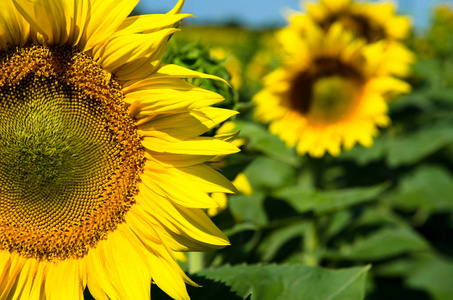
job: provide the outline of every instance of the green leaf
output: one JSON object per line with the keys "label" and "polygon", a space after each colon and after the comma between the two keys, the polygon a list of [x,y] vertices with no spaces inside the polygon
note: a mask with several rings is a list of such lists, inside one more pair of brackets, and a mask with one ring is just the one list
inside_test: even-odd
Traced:
{"label": "green leaf", "polygon": [[392,203],[396,204],[399,207],[414,209],[421,208],[428,211],[441,211],[447,209],[453,209],[453,176],[446,170],[439,166],[429,165],[427,166],[421,166],[412,173],[405,176],[401,181],[400,185],[392,198]]}
{"label": "green leaf", "polygon": [[413,267],[409,275],[407,282],[409,286],[427,291],[431,296],[433,300],[440,300],[453,299],[453,286],[452,282],[453,274],[453,260],[433,256],[429,256],[417,262]]}
{"label": "green leaf", "polygon": [[[195,300],[210,300],[214,299],[219,300],[241,300],[244,298],[239,296],[234,292],[230,290],[230,287],[221,282],[206,278],[196,274],[189,277],[202,287],[194,287],[187,284],[187,290],[190,297]],[[151,288],[151,300],[169,300],[173,299],[161,290],[157,285],[153,284]]]}
{"label": "green leaf", "polygon": [[257,250],[261,253],[262,261],[271,261],[283,245],[293,238],[299,236],[303,233],[305,225],[301,222],[294,222],[294,223],[284,226],[279,227],[271,233],[266,236],[259,246]]}
{"label": "green leaf", "polygon": [[353,218],[353,212],[350,210],[341,210],[333,214],[325,216],[318,221],[321,223],[327,223],[325,227],[326,227],[324,235],[326,240],[331,238],[338,234],[348,226]]}
{"label": "green leaf", "polygon": [[295,169],[287,164],[283,164],[277,160],[271,158],[260,156],[248,165],[244,172],[246,174],[255,190],[257,189],[266,188],[272,189],[284,186],[295,182],[296,178]]}
{"label": "green leaf", "polygon": [[357,300],[364,299],[366,274],[370,268],[369,266],[335,270],[331,270],[317,267],[309,267],[301,265],[241,265],[239,266],[227,266],[219,268],[203,270],[199,274],[215,280],[219,280],[226,283],[234,291],[240,296],[245,297],[252,293],[251,300],[299,300],[317,300],[321,299],[326,300]]}
{"label": "green leaf", "polygon": [[256,190],[252,196],[246,196],[242,194],[237,195],[233,195],[229,197],[229,208],[234,217],[240,221],[248,221],[254,224],[263,226],[267,224],[268,220],[266,212],[264,208],[264,202],[265,198],[264,194],[257,191]]}
{"label": "green leaf", "polygon": [[442,257],[433,253],[424,254],[403,258],[399,260],[393,261],[373,269],[374,273],[380,276],[394,276],[403,277],[405,280],[405,285],[417,290],[422,290],[426,292],[431,296],[430,299],[435,300],[453,299],[453,287],[452,283],[453,273],[453,260]]}
{"label": "green leaf", "polygon": [[313,211],[319,215],[339,210],[364,202],[369,201],[375,198],[387,188],[387,184],[383,184],[374,186],[361,188],[355,188],[331,191],[316,191],[296,186],[285,188],[277,192],[274,196],[278,198],[286,200],[289,203],[299,212],[304,212]]}
{"label": "green leaf", "polygon": [[436,125],[438,126],[427,127],[413,133],[396,137],[389,142],[388,156],[387,159],[389,165],[393,167],[405,164],[413,164],[430,155],[453,142],[453,131],[451,125]]}
{"label": "green leaf", "polygon": [[279,161],[293,166],[299,166],[299,161],[293,150],[287,147],[286,147],[285,143],[276,136],[272,134],[268,131],[261,125],[252,122],[246,121],[242,121],[238,120],[236,123],[236,129],[240,131],[240,137],[249,139],[247,145],[248,150],[252,150],[261,152]]}
{"label": "green leaf", "polygon": [[357,238],[352,244],[346,244],[340,247],[339,251],[334,254],[330,253],[329,256],[362,261],[378,260],[410,252],[415,252],[429,250],[430,248],[428,243],[419,235],[410,228],[402,227],[385,227],[366,236]]}

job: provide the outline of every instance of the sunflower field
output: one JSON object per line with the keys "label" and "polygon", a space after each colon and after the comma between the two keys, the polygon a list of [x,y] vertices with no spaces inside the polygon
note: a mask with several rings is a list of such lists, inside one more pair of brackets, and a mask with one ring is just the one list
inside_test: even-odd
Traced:
{"label": "sunflower field", "polygon": [[174,7],[163,13],[145,14],[138,9],[138,0],[0,0],[0,300],[169,300],[383,300],[453,300],[453,4],[435,5],[427,28],[416,30],[410,16],[400,14],[395,4],[387,1],[325,0],[301,1],[300,9],[286,13],[286,25],[273,28],[248,28],[237,24],[205,25],[187,22],[197,11],[185,13],[183,0],[175,0]]}
{"label": "sunflower field", "polygon": [[[219,208],[207,211],[216,225],[228,236],[231,245],[219,250],[203,253],[192,252],[180,258],[180,265],[201,288],[187,287],[192,299],[242,299],[271,300],[280,299],[325,300],[384,299],[441,300],[453,299],[453,146],[453,6],[445,4],[433,8],[429,27],[419,32],[412,30],[408,17],[395,14],[396,7],[386,2],[360,3],[322,0],[304,6],[301,11],[288,16],[288,25],[283,28],[252,30],[235,25],[225,26],[184,25],[170,40],[164,61],[223,78],[231,84],[205,79],[190,79],[193,84],[219,93],[226,98],[217,107],[233,109],[240,113],[206,134],[211,136],[237,132],[234,143],[242,149],[240,153],[214,159],[210,162],[235,184],[239,193],[232,195],[215,193],[210,196],[219,203]],[[152,299],[171,299],[156,288],[151,291]]]}

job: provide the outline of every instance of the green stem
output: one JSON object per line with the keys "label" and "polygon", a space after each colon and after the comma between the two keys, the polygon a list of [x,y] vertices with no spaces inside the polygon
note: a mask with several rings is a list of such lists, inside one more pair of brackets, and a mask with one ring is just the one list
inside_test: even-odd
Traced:
{"label": "green stem", "polygon": [[188,255],[188,265],[189,273],[193,274],[204,269],[204,253],[202,252],[189,252]]}
{"label": "green stem", "polygon": [[311,266],[319,266],[319,261],[318,252],[317,250],[319,246],[319,240],[318,240],[316,219],[311,219],[305,224],[304,237],[304,253],[303,260],[306,265]]}
{"label": "green stem", "polygon": [[[316,216],[314,216],[305,223],[304,233],[303,248],[303,260],[306,265],[311,266],[318,266],[320,262],[319,251],[320,244],[318,234],[318,221]],[[309,168],[311,172],[313,183],[314,188],[321,190],[324,188],[324,158],[316,159],[311,157],[308,162]]]}

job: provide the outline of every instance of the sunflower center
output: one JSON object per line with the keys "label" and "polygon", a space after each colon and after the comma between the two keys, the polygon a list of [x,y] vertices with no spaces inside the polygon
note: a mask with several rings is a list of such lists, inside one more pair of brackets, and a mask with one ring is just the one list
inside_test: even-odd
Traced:
{"label": "sunflower center", "polygon": [[329,124],[339,121],[347,117],[353,110],[360,98],[363,90],[364,77],[354,68],[338,60],[331,58],[321,58],[314,61],[312,66],[306,71],[300,73],[296,77],[291,86],[289,98],[291,108],[304,115],[311,123],[320,125]]}
{"label": "sunflower center", "polygon": [[28,46],[0,55],[0,249],[18,253],[25,257],[51,260],[82,257],[122,221],[125,214],[134,202],[133,198],[137,192],[137,183],[143,166],[144,158],[139,136],[126,110],[120,85],[106,72],[99,68],[91,58],[72,49]]}
{"label": "sunflower center", "polygon": [[330,123],[340,120],[348,114],[357,103],[358,98],[359,99],[361,90],[357,82],[351,79],[338,76],[328,76],[326,77],[322,77],[315,81],[313,87],[313,92],[312,101],[309,113],[311,118],[326,123]]}

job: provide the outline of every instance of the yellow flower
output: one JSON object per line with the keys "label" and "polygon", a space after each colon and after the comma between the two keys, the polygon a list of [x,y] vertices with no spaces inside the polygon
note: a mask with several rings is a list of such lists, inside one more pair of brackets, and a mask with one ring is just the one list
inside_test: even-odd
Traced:
{"label": "yellow flower", "polygon": [[149,299],[151,281],[175,299],[189,299],[184,282],[195,285],[180,268],[173,255],[174,251],[200,251],[229,245],[228,240],[202,210],[218,206],[208,195],[216,192],[227,193],[234,190],[234,186],[205,162],[215,156],[238,152],[237,147],[224,140],[199,136],[236,113],[208,106],[222,100],[221,96],[187,83],[182,78],[218,78],[161,62],[169,36],[177,31],[173,25],[189,15],[180,13],[184,1],[180,0],[168,14],[127,17],[139,1],[121,0],[5,0],[0,2],[0,186],[0,299],[82,299],[86,285],[95,299]]}
{"label": "yellow flower", "polygon": [[386,96],[409,91],[409,85],[392,77],[378,73],[374,64],[384,57],[377,52],[371,64],[366,54],[369,46],[361,39],[357,39],[351,32],[346,30],[338,23],[333,24],[326,32],[315,24],[311,23],[306,25],[307,30],[302,38],[284,29],[280,34],[281,41],[288,53],[281,66],[265,78],[263,90],[253,97],[257,105],[255,114],[258,119],[270,124],[270,131],[286,142],[289,147],[295,146],[299,154],[309,153],[313,157],[322,157],[326,151],[335,156],[339,155],[342,146],[346,149],[352,148],[357,142],[365,146],[371,146],[373,137],[378,133],[378,126],[384,127],[390,123],[387,114]]}
{"label": "yellow flower", "polygon": [[320,0],[320,3],[307,2],[305,7],[308,16],[326,30],[335,22],[340,22],[346,30],[351,30],[358,36],[364,38],[369,42],[373,42],[385,39],[394,40],[400,40],[404,39],[408,36],[410,29],[410,21],[408,17],[404,16],[395,16],[396,6],[391,2],[382,2],[366,3],[356,2],[352,0]]}
{"label": "yellow flower", "polygon": [[371,56],[375,55],[375,51],[379,52],[379,61],[383,64],[376,66],[383,75],[388,74],[400,76],[406,76],[410,73],[411,65],[415,60],[414,54],[400,41],[408,37],[411,25],[408,17],[395,15],[396,6],[390,2],[382,2],[366,3],[356,2],[352,0],[320,0],[320,3],[307,2],[305,6],[306,13],[294,12],[290,14],[289,19],[291,25],[288,31],[299,36],[304,35],[308,29],[307,24],[313,21],[326,31],[335,23],[340,23],[345,29],[353,32],[357,37],[365,39],[369,43],[375,43],[374,50],[370,46],[369,51]]}

